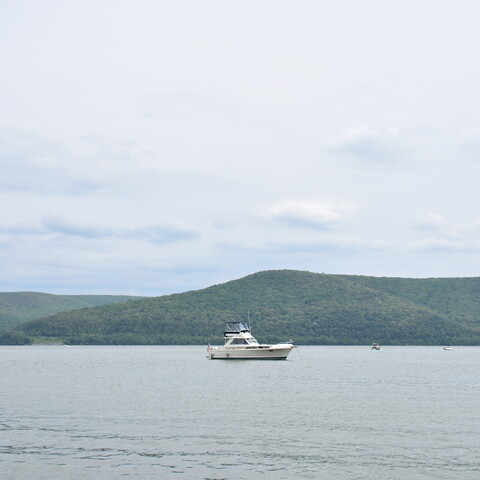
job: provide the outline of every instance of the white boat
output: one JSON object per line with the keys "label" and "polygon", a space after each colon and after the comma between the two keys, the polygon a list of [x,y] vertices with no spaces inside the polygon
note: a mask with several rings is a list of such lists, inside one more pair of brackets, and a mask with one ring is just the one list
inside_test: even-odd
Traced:
{"label": "white boat", "polygon": [[446,346],[442,348],[445,350],[452,350],[452,347],[450,346]]}
{"label": "white boat", "polygon": [[225,322],[224,346],[210,346],[209,344],[207,349],[208,353],[207,358],[214,359],[260,359],[285,360],[294,347],[293,343],[273,344],[260,344],[251,334],[249,325],[245,322]]}
{"label": "white boat", "polygon": [[373,343],[372,347],[370,348],[376,350],[380,350],[382,349],[380,345],[377,343]]}

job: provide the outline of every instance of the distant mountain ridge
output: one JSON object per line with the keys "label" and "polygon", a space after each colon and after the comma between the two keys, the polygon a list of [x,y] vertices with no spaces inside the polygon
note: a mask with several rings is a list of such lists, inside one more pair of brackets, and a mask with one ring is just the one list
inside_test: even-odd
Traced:
{"label": "distant mountain ridge", "polygon": [[15,328],[15,334],[21,343],[39,337],[75,344],[195,344],[220,343],[225,320],[245,320],[250,314],[254,334],[262,341],[277,342],[291,339],[298,344],[367,344],[378,342],[383,344],[438,345],[447,344],[480,345],[480,278],[419,279],[386,278],[345,275],[334,275],[288,270],[275,270],[256,273],[237,280],[195,291],[65,312],[24,323]]}
{"label": "distant mountain ridge", "polygon": [[139,299],[145,297],[118,295],[58,295],[36,292],[0,292],[0,329],[9,327],[13,327],[23,322],[65,311],[91,307],[112,303],[123,302],[134,299]]}

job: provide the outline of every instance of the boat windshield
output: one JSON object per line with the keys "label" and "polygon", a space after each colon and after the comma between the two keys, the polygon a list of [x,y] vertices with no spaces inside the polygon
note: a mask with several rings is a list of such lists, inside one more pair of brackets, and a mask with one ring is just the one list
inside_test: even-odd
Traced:
{"label": "boat windshield", "polygon": [[225,334],[230,333],[234,333],[249,332],[250,330],[248,324],[245,322],[225,322]]}

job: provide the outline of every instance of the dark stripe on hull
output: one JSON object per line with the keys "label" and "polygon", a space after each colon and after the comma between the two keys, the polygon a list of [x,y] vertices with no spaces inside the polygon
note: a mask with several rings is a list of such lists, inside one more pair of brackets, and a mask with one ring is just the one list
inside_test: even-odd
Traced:
{"label": "dark stripe on hull", "polygon": [[219,357],[213,356],[209,358],[211,359],[222,360],[285,360],[288,358],[286,357],[238,357],[234,358],[230,357]]}

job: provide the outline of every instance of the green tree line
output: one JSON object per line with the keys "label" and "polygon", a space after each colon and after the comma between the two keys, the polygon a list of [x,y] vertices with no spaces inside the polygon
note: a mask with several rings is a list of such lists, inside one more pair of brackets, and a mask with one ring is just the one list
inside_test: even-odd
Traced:
{"label": "green tree line", "polygon": [[26,338],[34,342],[36,337],[60,339],[69,344],[221,344],[224,321],[250,319],[254,335],[261,341],[270,342],[292,340],[297,344],[366,344],[377,342],[384,344],[434,345],[449,344],[480,345],[480,278],[422,279],[379,278],[375,277],[319,274],[299,271],[277,270],[261,272],[230,282],[191,292],[63,312],[24,323],[9,331],[0,332],[0,342],[7,343],[15,331],[19,342]]}

